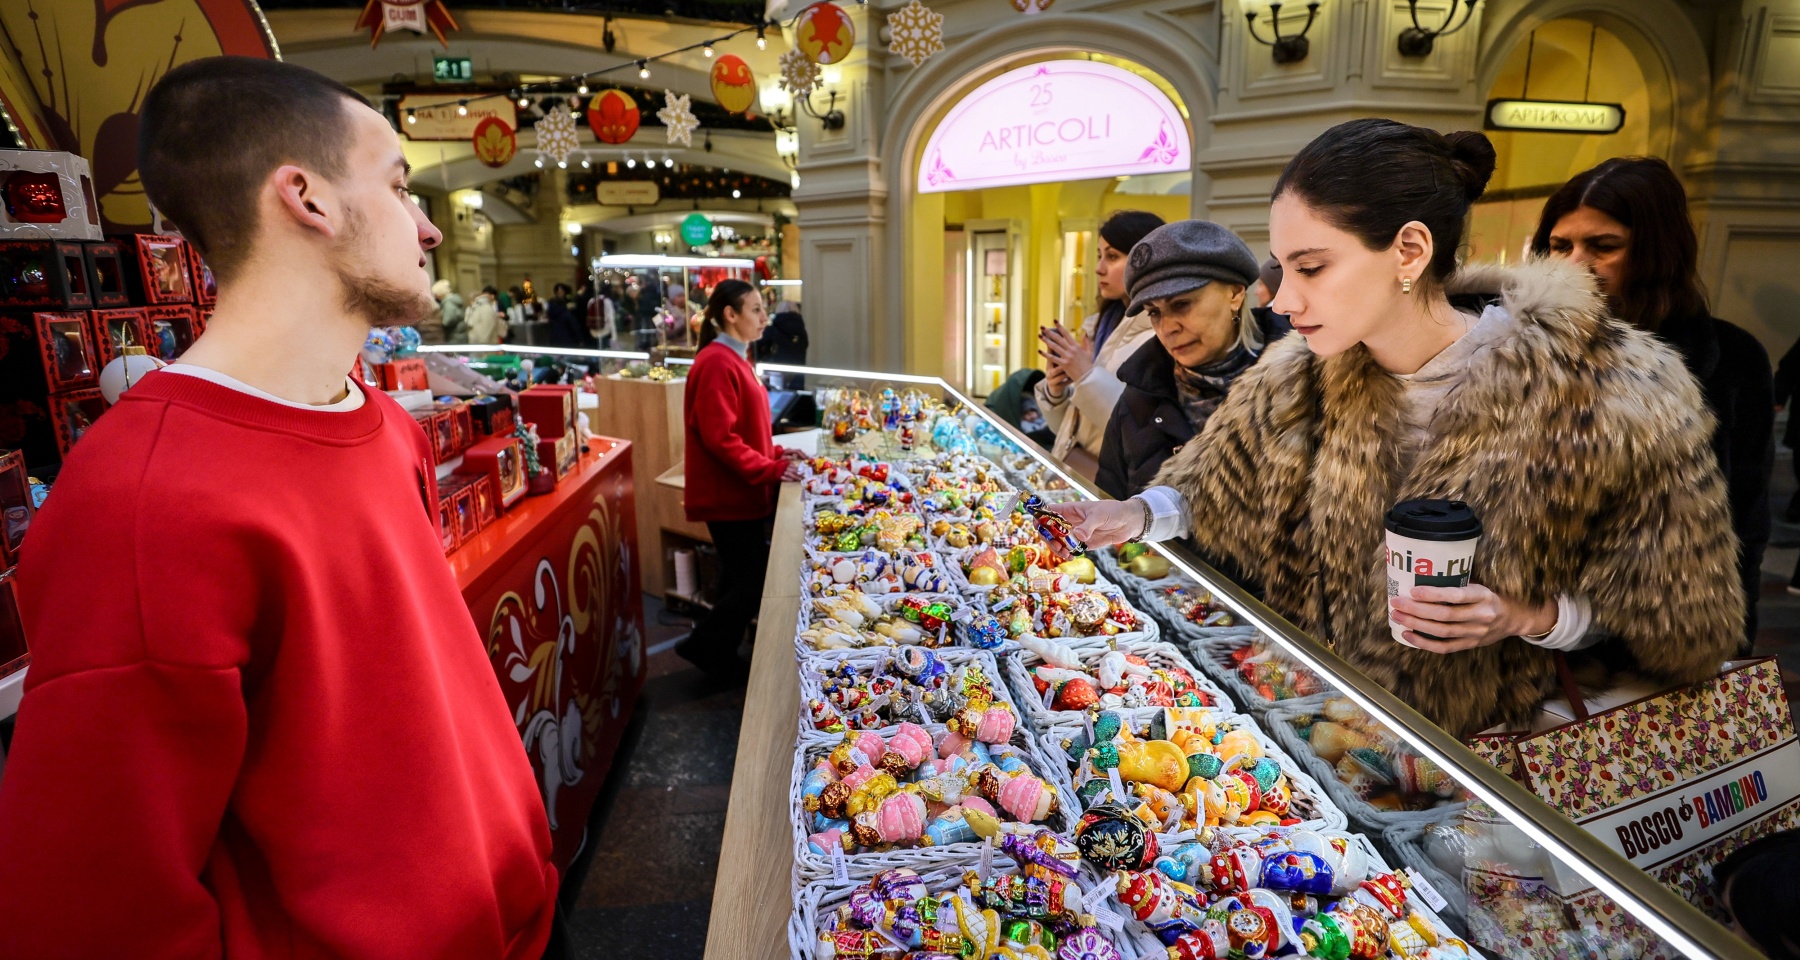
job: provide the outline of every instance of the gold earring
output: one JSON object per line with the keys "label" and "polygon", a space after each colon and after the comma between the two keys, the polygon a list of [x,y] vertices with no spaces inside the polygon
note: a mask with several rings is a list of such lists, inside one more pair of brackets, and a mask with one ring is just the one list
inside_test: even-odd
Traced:
{"label": "gold earring", "polygon": [[1403,277],[1401,280],[1402,293],[1408,295],[1411,293],[1414,281],[1409,277]]}

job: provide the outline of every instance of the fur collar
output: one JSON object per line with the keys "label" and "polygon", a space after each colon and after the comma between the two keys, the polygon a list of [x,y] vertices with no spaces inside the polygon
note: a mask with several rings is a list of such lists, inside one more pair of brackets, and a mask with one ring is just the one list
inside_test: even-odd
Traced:
{"label": "fur collar", "polygon": [[1607,317],[1604,300],[1597,291],[1593,276],[1584,268],[1558,257],[1531,258],[1513,266],[1487,262],[1466,264],[1448,281],[1446,292],[1452,296],[1469,295],[1497,296],[1502,306],[1515,321],[1514,337],[1541,335],[1550,349],[1570,357],[1584,352]]}

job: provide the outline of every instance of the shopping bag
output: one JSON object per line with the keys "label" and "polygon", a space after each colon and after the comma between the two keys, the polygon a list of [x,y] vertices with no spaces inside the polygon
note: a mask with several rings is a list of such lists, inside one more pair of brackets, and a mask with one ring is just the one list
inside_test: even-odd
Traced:
{"label": "shopping bag", "polygon": [[[1707,912],[1721,916],[1710,885],[1712,866],[1749,840],[1800,824],[1800,748],[1777,664],[1772,658],[1731,662],[1712,680],[1651,695],[1607,709],[1589,711],[1560,655],[1557,663],[1573,720],[1547,729],[1483,735],[1470,739],[1470,747],[1632,862]],[[1471,841],[1464,879],[1472,897],[1491,906],[1476,938],[1503,955],[1521,947],[1556,955],[1554,941],[1635,942],[1650,957],[1659,952],[1654,936],[1559,860],[1529,852],[1532,845],[1492,811],[1477,803],[1465,817]],[[1556,930],[1556,911],[1545,907],[1560,904],[1566,929]]]}

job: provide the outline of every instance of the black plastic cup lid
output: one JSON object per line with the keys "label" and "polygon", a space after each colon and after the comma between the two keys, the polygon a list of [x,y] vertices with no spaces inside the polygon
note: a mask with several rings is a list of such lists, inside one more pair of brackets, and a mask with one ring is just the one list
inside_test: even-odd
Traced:
{"label": "black plastic cup lid", "polygon": [[1398,503],[1386,515],[1386,530],[1415,539],[1431,541],[1456,541],[1479,537],[1482,533],[1481,521],[1470,506],[1463,501],[1438,499],[1415,499]]}

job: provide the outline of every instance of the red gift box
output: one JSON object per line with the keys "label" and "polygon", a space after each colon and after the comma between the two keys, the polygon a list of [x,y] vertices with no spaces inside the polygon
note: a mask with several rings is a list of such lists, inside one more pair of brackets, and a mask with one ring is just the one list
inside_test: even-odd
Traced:
{"label": "red gift box", "polygon": [[118,243],[109,241],[82,245],[92,305],[96,308],[126,307],[130,305],[122,249]]}
{"label": "red gift box", "polygon": [[122,309],[97,309],[89,312],[91,335],[96,348],[99,366],[103,368],[114,359],[122,355],[125,347],[131,346],[144,347],[148,353],[149,339],[146,312],[141,308],[126,308]]}
{"label": "red gift box", "polygon": [[190,280],[194,296],[194,302],[198,305],[213,305],[217,299],[217,284],[211,269],[191,244],[183,244],[191,272]]}
{"label": "red gift box", "polygon": [[0,571],[0,677],[10,675],[29,665],[30,655],[23,628],[12,570]]}
{"label": "red gift box", "polygon": [[51,394],[48,399],[55,430],[57,447],[62,457],[66,459],[73,447],[107,408],[107,404],[97,387]]}
{"label": "red gift box", "polygon": [[475,443],[466,452],[457,473],[489,478],[497,497],[497,508],[509,508],[525,495],[527,488],[522,447],[518,438],[497,436]]}
{"label": "red gift box", "polygon": [[22,452],[14,450],[0,451],[0,569],[9,568],[17,562],[19,549],[36,513]]}
{"label": "red gift box", "polygon": [[120,240],[134,258],[136,269],[127,273],[132,286],[145,304],[164,304],[191,303],[194,299],[192,275],[188,261],[186,243],[179,237],[151,234],[135,234]]}
{"label": "red gift box", "polygon": [[194,340],[200,335],[196,328],[200,325],[200,319],[191,306],[181,305],[144,308],[144,331],[149,342],[150,355],[165,363],[172,363],[194,345]]}
{"label": "red gift box", "polygon": [[545,442],[576,433],[576,388],[569,385],[536,385],[518,394],[520,416],[527,422],[537,425],[539,439]]}
{"label": "red gift box", "polygon": [[573,471],[577,458],[579,449],[574,434],[566,434],[554,440],[541,440],[538,445],[538,453],[540,465],[543,469],[552,473],[559,481]]}
{"label": "red gift box", "polygon": [[438,463],[445,463],[454,458],[458,452],[455,429],[455,418],[452,411],[441,409],[431,413],[429,419],[429,436],[432,442],[434,454]]}
{"label": "red gift box", "polygon": [[68,241],[0,241],[0,307],[13,308],[49,307],[86,309],[92,304],[85,252],[80,244]]}
{"label": "red gift box", "polygon": [[453,494],[453,509],[458,531],[459,541],[464,544],[471,542],[480,532],[481,525],[475,502],[472,485],[462,484],[457,487]]}
{"label": "red gift box", "polygon": [[417,358],[403,358],[376,365],[381,387],[384,391],[417,390],[429,390],[429,382],[424,362]]}
{"label": "red gift box", "polygon": [[475,442],[477,437],[468,403],[454,403],[452,412],[454,416],[457,436],[457,446],[459,451],[465,450]]}
{"label": "red gift box", "polygon": [[461,546],[461,541],[458,535],[453,495],[440,490],[438,507],[440,532],[443,549],[446,556],[452,553]]}
{"label": "red gift box", "polygon": [[474,477],[474,482],[471,486],[474,496],[477,516],[480,526],[484,529],[495,521],[499,514],[499,504],[492,477],[485,475]]}
{"label": "red gift box", "polygon": [[86,311],[73,312],[42,312],[33,314],[33,322],[37,336],[48,389],[52,392],[90,387],[97,384],[100,367],[95,342]]}

